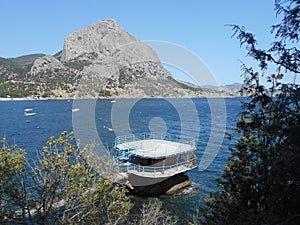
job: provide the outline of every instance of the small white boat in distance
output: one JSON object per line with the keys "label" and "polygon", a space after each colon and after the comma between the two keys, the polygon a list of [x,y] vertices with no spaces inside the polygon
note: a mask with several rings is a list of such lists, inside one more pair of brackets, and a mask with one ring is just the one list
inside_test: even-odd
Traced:
{"label": "small white boat in distance", "polygon": [[111,100],[111,103],[115,103],[117,101],[115,100]]}
{"label": "small white boat in distance", "polygon": [[37,114],[35,113],[26,113],[25,111],[24,116],[33,116]]}
{"label": "small white boat in distance", "polygon": [[25,109],[24,112],[24,116],[33,116],[37,114],[34,112],[30,112],[34,109],[27,108],[29,109]]}
{"label": "small white boat in distance", "polygon": [[80,110],[79,108],[76,108],[72,109],[72,112],[76,112]]}

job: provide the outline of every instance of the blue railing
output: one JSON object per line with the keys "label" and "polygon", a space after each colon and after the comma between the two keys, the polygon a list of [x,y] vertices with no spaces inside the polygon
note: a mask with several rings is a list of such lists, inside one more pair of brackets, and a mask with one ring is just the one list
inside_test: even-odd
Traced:
{"label": "blue railing", "polygon": [[192,169],[196,167],[196,158],[191,158],[190,160],[181,162],[176,164],[164,166],[144,166],[131,163],[123,164],[117,164],[116,169],[120,172],[128,172],[140,174],[140,175],[145,176],[156,177],[166,175],[173,175],[179,172],[184,171],[188,169]]}

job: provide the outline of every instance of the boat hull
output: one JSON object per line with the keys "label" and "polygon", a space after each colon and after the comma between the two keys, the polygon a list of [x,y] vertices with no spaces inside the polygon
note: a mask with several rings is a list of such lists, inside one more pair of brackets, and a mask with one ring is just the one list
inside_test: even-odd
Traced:
{"label": "boat hull", "polygon": [[[158,196],[166,194],[172,194],[180,192],[191,186],[191,182],[186,182],[190,180],[189,179],[188,176],[184,173],[180,173],[170,177],[158,178],[147,178],[133,174],[128,174],[127,182],[125,182],[125,184],[128,188],[131,194],[142,196]],[[178,188],[171,193],[167,191],[173,188],[179,184],[185,184],[183,185],[179,185]]]}

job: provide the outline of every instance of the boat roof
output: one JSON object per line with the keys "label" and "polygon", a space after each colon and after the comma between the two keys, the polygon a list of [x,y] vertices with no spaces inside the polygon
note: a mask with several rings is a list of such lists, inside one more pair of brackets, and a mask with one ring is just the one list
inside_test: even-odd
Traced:
{"label": "boat roof", "polygon": [[148,139],[146,140],[142,140],[127,142],[117,145],[117,149],[122,150],[126,150],[130,151],[130,154],[136,156],[143,158],[151,158],[156,159],[169,157],[170,156],[179,154],[195,150],[194,147],[189,144],[182,143],[164,140],[152,139]]}

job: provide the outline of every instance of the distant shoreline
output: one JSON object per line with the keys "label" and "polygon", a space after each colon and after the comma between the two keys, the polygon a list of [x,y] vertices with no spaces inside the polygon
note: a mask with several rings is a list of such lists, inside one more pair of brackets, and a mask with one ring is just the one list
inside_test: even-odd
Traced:
{"label": "distant shoreline", "polygon": [[206,96],[196,97],[185,97],[187,96],[181,97],[146,97],[148,96],[143,97],[139,97],[135,96],[137,97],[122,97],[98,98],[46,98],[36,99],[28,97],[20,98],[6,98],[0,97],[0,102],[3,101],[3,102],[12,101],[43,101],[50,100],[48,101],[55,100],[96,100],[116,100],[121,99],[119,100],[126,99],[205,99],[203,98],[211,99],[230,98],[236,98],[247,97],[245,96],[210,96],[204,97]]}
{"label": "distant shoreline", "polygon": [[18,98],[14,98],[8,97],[9,98],[0,97],[0,101],[27,101],[42,100],[51,100],[48,98],[43,98],[37,99],[29,97]]}

